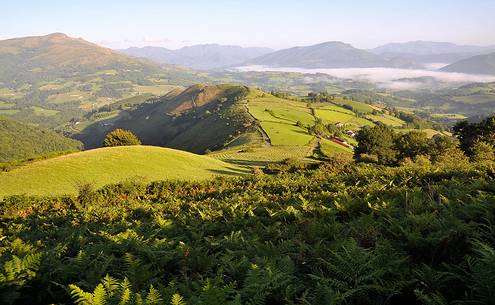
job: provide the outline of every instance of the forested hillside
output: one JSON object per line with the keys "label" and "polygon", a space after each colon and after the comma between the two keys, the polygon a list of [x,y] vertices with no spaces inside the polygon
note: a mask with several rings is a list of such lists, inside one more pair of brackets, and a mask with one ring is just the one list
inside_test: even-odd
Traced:
{"label": "forested hillside", "polygon": [[67,138],[60,134],[46,129],[28,125],[0,116],[0,162],[4,162],[39,157],[50,153],[79,150],[83,147],[81,142]]}

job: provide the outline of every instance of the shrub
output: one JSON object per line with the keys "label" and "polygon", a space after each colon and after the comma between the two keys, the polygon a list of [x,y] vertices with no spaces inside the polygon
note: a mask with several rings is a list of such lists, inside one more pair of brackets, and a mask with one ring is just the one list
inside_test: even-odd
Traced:
{"label": "shrub", "polygon": [[472,152],[471,159],[474,162],[490,161],[494,161],[495,159],[495,151],[494,147],[490,144],[486,142],[482,141],[476,141],[471,149]]}
{"label": "shrub", "polygon": [[115,129],[115,130],[107,134],[104,140],[104,146],[107,147],[124,146],[141,145],[141,143],[139,139],[131,132],[126,130],[120,129]]}

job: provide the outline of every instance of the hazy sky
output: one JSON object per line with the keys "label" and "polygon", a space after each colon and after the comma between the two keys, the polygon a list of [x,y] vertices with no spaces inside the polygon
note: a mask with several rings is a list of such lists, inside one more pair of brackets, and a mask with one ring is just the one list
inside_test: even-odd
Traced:
{"label": "hazy sky", "polygon": [[495,0],[306,0],[302,1],[282,0],[250,0],[246,1],[226,0],[181,0],[177,1],[139,0],[132,1],[128,0],[37,0],[0,0],[0,39],[33,35],[42,35],[54,32],[62,32],[75,37],[80,37],[113,48],[133,46],[155,45],[173,48],[200,43],[213,43],[282,48],[298,45],[305,45],[334,40],[344,41],[361,48],[370,48],[389,42],[399,42],[417,40],[447,41],[464,44],[495,45]]}

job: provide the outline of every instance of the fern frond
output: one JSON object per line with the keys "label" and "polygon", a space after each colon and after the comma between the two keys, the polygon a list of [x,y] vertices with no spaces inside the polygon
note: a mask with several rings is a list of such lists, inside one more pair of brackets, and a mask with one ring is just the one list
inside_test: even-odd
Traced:
{"label": "fern frond", "polygon": [[159,292],[151,285],[149,289],[149,291],[146,297],[146,304],[149,305],[157,305],[161,302],[163,301],[161,296]]}
{"label": "fern frond", "polygon": [[173,305],[187,305],[186,301],[183,298],[180,294],[176,293],[174,295],[173,293],[170,304]]}
{"label": "fern frond", "polygon": [[77,305],[92,305],[93,296],[91,293],[85,292],[82,289],[75,285],[71,284],[69,287],[71,297]]}

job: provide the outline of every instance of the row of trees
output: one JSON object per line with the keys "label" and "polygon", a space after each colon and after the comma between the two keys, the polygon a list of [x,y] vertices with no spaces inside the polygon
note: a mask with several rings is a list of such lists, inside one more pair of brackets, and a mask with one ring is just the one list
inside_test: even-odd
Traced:
{"label": "row of trees", "polygon": [[465,160],[469,157],[472,161],[495,160],[495,115],[479,123],[460,122],[454,128],[454,137],[439,134],[429,138],[425,132],[415,130],[404,133],[399,133],[390,127],[383,125],[379,125],[372,127],[364,127],[358,134],[356,138],[358,143],[354,156],[357,161],[366,162],[372,162],[385,165],[396,165],[404,161],[417,159],[419,157],[424,157],[434,162],[449,158],[453,161],[456,160],[460,161]]}
{"label": "row of trees", "polygon": [[464,121],[460,122],[453,127],[454,135],[459,139],[460,143],[460,147],[470,156],[476,153],[476,148],[480,146],[480,142],[491,146],[495,146],[495,115],[493,115],[478,123],[469,123],[468,121]]}
{"label": "row of trees", "polygon": [[327,138],[330,137],[340,137],[344,136],[344,133],[342,128],[338,128],[335,124],[324,124],[321,118],[317,118],[317,119],[316,123],[312,126],[308,127],[303,125],[303,123],[299,121],[295,124],[299,127],[302,127],[307,128],[309,133],[313,135],[314,135]]}

